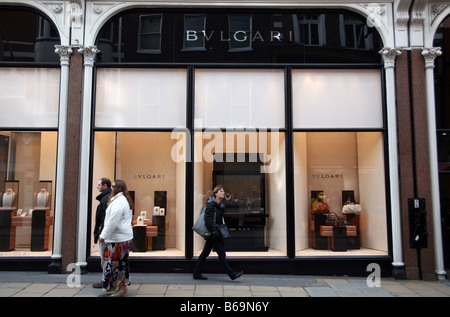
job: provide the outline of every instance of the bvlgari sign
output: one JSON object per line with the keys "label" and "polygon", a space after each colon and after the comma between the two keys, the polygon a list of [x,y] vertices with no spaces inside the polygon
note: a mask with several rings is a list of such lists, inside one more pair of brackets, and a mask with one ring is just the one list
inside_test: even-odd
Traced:
{"label": "bvlgari sign", "polygon": [[233,32],[228,33],[224,31],[214,31],[214,30],[207,32],[205,30],[201,31],[191,30],[186,30],[185,41],[189,42],[193,42],[197,41],[201,38],[204,37],[206,41],[210,41],[214,38],[219,39],[223,42],[227,42],[231,39],[237,42],[247,42],[250,38],[252,42],[257,41],[263,42],[266,41],[274,42],[275,41],[281,42],[285,40],[293,43],[294,37],[293,31],[288,31],[287,35],[281,32],[277,31],[269,31],[265,36],[259,31],[255,31],[253,35],[248,31],[240,30]]}
{"label": "bvlgari sign", "polygon": [[145,174],[133,174],[133,179],[144,180],[159,180],[164,179],[164,174],[156,174],[149,173]]}

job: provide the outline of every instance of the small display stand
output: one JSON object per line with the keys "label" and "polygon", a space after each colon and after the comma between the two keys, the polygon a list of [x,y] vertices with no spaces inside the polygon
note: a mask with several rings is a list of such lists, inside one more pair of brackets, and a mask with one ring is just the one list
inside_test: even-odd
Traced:
{"label": "small display stand", "polygon": [[32,211],[32,220],[31,241],[31,245],[30,247],[31,251],[43,251],[48,249],[50,218],[51,201],[52,181],[41,181],[34,184],[34,207]]}
{"label": "small display stand", "polygon": [[12,213],[16,211],[17,209],[19,190],[19,181],[5,181],[5,188],[0,188],[0,251],[9,251],[15,249],[15,230],[14,233],[11,229],[11,221]]}
{"label": "small display stand", "polygon": [[[158,227],[157,232],[158,232],[157,236],[152,237],[152,250],[165,250],[165,239],[166,223],[165,216],[167,209],[167,191],[154,191],[154,207],[159,207],[159,215],[154,214],[152,217],[152,225]],[[162,209],[165,211],[161,212],[161,210]]]}
{"label": "small display stand", "polygon": [[137,252],[143,252],[147,251],[147,246],[146,229],[146,225],[137,225],[133,226],[133,238],[132,251]]}

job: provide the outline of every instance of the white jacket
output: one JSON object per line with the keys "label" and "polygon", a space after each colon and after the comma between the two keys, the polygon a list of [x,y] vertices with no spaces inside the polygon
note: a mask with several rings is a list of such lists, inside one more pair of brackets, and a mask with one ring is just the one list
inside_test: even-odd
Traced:
{"label": "white jacket", "polygon": [[120,193],[111,198],[111,201],[106,211],[104,223],[104,227],[100,235],[100,237],[108,243],[115,243],[128,241],[133,239],[132,220],[132,213],[128,201],[121,191]]}

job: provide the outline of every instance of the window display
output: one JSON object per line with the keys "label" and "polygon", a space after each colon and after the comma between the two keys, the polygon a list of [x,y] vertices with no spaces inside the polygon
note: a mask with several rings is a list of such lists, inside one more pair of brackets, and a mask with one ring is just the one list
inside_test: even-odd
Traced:
{"label": "window display", "polygon": [[[231,233],[231,238],[225,241],[227,257],[240,256],[286,256],[286,202],[284,198],[286,190],[285,180],[284,149],[284,133],[277,132],[235,131],[229,130],[225,132],[218,131],[211,137],[210,132],[196,133],[194,138],[197,143],[195,155],[194,219],[198,218],[201,208],[211,194],[211,190],[217,185],[222,185],[225,190],[225,198],[221,201],[225,204],[224,219]],[[194,256],[199,255],[204,243],[204,239],[195,234],[194,239]]]}
{"label": "window display", "polygon": [[[267,215],[265,211],[265,174],[261,172],[262,161],[260,160],[253,162],[249,159],[251,154],[246,153],[244,162],[239,162],[237,158],[240,154],[236,154],[232,162],[219,162],[215,159],[213,166],[213,174],[214,182],[213,187],[220,184],[225,188],[226,192],[224,200],[225,209],[224,214],[225,222],[231,232],[231,238],[225,242],[226,249],[230,251],[268,251],[265,240],[265,227]],[[223,153],[214,155],[217,157],[224,157]],[[254,157],[260,157],[257,153]]]}
{"label": "window display", "polygon": [[[385,187],[383,156],[383,140],[381,132],[297,132],[294,137],[295,163],[297,170],[295,174],[296,206],[296,250],[296,256],[309,255],[329,255],[328,250],[335,252],[343,251],[353,255],[387,255],[387,229]],[[326,149],[327,155],[323,156],[323,149]]]}
{"label": "window display", "polygon": [[[54,219],[53,202],[54,183],[56,168],[57,133],[49,131],[43,132],[32,131],[24,132],[14,132],[2,131],[1,135],[6,142],[2,142],[0,153],[0,166],[4,167],[0,175],[5,178],[0,181],[0,251],[6,252],[10,256],[21,255],[32,256],[51,255],[53,228]],[[41,177],[48,180],[40,180]]]}
{"label": "window display", "polygon": [[[125,181],[134,200],[133,221],[133,230],[135,234],[131,256],[183,256],[184,252],[185,186],[184,162],[177,162],[172,159],[172,149],[175,145],[177,140],[171,138],[173,133],[167,132],[103,132],[95,132],[94,145],[94,160],[93,179],[97,180],[103,177],[107,177],[111,179],[121,179]],[[91,238],[91,254],[98,255],[98,249]],[[98,202],[93,200],[91,217],[95,217],[95,212]],[[92,198],[98,194],[93,186]]]}

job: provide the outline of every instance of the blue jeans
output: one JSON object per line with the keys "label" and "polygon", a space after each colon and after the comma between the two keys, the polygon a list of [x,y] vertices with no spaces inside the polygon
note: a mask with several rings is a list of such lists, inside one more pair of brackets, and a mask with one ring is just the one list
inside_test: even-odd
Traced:
{"label": "blue jeans", "polygon": [[219,260],[229,277],[232,277],[236,275],[235,269],[234,271],[229,264],[226,259],[226,255],[224,245],[224,241],[217,239],[206,239],[205,245],[203,250],[198,259],[194,269],[193,276],[198,278],[201,274],[201,269],[203,265],[210,253],[213,247],[217,254],[218,254]]}

